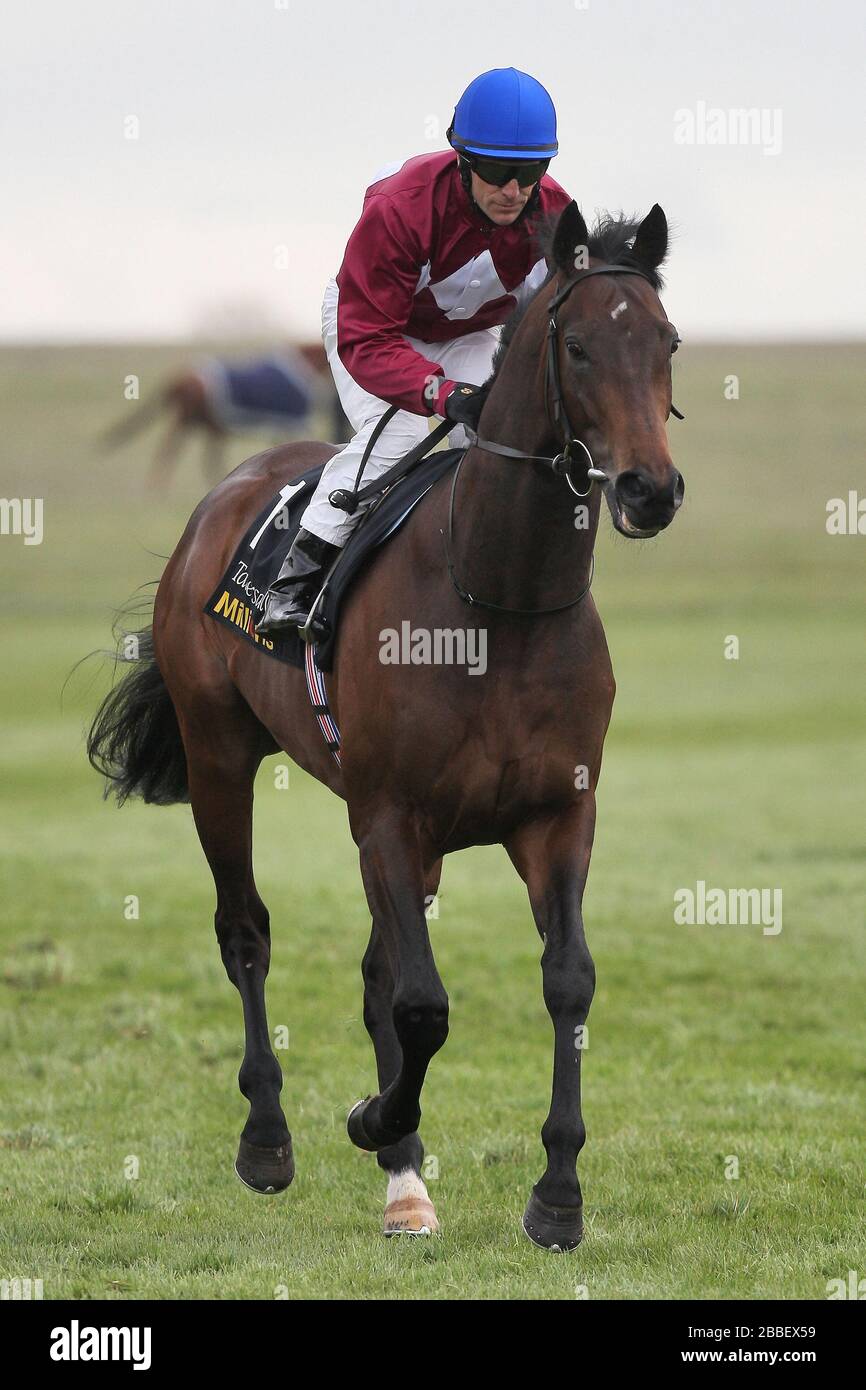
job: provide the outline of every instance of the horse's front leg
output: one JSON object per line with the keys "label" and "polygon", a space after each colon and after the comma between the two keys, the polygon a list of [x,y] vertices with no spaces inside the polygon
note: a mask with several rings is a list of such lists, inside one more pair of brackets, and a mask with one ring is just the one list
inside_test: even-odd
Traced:
{"label": "horse's front leg", "polygon": [[[384,1234],[389,1237],[399,1234],[414,1236],[431,1234],[439,1229],[435,1211],[422,1176],[424,1152],[418,1132],[405,1136],[396,1144],[378,1150],[377,1163],[388,1179],[384,1226]],[[374,922],[362,966],[364,985],[364,1021],[375,1050],[380,1091],[384,1091],[396,1077],[402,1064],[402,1051],[394,1028],[393,1015],[394,975],[380,932]]]}
{"label": "horse's front leg", "polygon": [[595,815],[594,797],[588,789],[575,809],[521,827],[505,844],[510,856],[527,885],[537,927],[544,943],[542,966],[544,999],[554,1027],[554,1064],[551,1106],[541,1134],[548,1161],[546,1171],[533,1189],[522,1223],[527,1236],[537,1245],[559,1251],[572,1250],[580,1242],[583,1231],[581,1191],[576,1172],[576,1160],[586,1136],[581,1110],[580,1076],[586,1022],[594,990],[595,970],[583,931],[582,902],[592,843]]}
{"label": "horse's front leg", "polygon": [[357,1104],[349,1114],[348,1135],[358,1147],[374,1152],[389,1148],[417,1131],[420,1119],[420,1095],[429,1062],[446,1040],[448,1029],[448,999],[434,962],[425,913],[425,865],[417,830],[408,816],[395,814],[376,817],[372,824],[356,835],[359,845],[363,880],[378,939],[377,948],[385,953],[393,986],[390,1007],[393,1037],[385,1063],[386,1072],[396,1065],[396,1073],[381,1093]]}

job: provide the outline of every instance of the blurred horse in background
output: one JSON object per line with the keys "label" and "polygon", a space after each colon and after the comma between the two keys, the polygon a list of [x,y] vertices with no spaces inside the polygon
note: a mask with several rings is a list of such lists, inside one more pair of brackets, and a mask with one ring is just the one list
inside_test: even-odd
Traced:
{"label": "blurred horse in background", "polygon": [[161,390],[107,430],[102,441],[109,450],[126,443],[158,418],[169,414],[169,421],[155,452],[148,477],[149,487],[162,491],[168,487],[189,433],[196,432],[204,436],[203,462],[207,484],[214,486],[225,474],[225,445],[231,434],[253,430],[266,430],[276,435],[278,443],[306,426],[315,410],[325,414],[333,441],[343,444],[351,432],[334,387],[324,348],[316,342],[282,348],[264,357],[233,363],[219,358],[206,358],[167,379]]}

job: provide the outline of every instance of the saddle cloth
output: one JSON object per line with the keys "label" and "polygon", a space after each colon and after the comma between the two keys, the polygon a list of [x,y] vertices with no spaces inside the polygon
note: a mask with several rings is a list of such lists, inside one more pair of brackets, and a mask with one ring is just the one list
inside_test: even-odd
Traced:
{"label": "saddle cloth", "polygon": [[[306,645],[295,630],[269,638],[255,634],[254,625],[264,611],[266,592],[278,573],[299,528],[300,519],[318,483],[324,465],[317,465],[281,489],[252,521],[221,580],[203,609],[213,619],[235,628],[266,655],[303,669]],[[374,550],[395,533],[436,481],[456,466],[465,449],[452,449],[433,453],[419,463],[408,476],[391,486],[361,517],[327,582],[317,613],[328,632],[315,646],[315,663],[322,671],[331,671],[340,607],[352,583]]]}

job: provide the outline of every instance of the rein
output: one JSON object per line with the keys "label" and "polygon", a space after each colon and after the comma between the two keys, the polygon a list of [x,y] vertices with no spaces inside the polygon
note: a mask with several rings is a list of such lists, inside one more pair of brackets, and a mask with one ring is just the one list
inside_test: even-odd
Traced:
{"label": "rein", "polygon": [[[609,483],[610,479],[604,471],[595,467],[590,450],[575,434],[566,409],[559,365],[557,311],[578,284],[591,276],[606,274],[636,274],[650,283],[648,276],[636,267],[605,264],[581,270],[561,288],[548,305],[547,352],[545,374],[545,403],[548,420],[554,430],[559,429],[563,436],[563,448],[556,456],[535,455],[477,436],[475,446],[487,452],[509,458],[544,463],[565,480],[574,495],[583,498],[590,496],[594,482]],[[589,579],[577,596],[562,604],[544,608],[527,609],[508,607],[477,598],[461,584],[457,576],[453,558],[454,519],[457,480],[465,458],[465,453],[454,473],[450,496],[447,534],[442,532],[448,571],[457,595],[469,605],[499,612],[525,616],[541,616],[562,612],[580,603],[589,593],[594,577],[594,551],[591,557]],[[582,493],[575,485],[570,472],[573,446],[580,446],[588,461],[587,474],[589,485]],[[672,404],[671,413],[678,419],[685,418]]]}
{"label": "rein", "polygon": [[443,537],[448,572],[455,590],[462,601],[471,606],[502,613],[525,616],[540,616],[558,613],[575,606],[583,600],[589,592],[593,581],[595,564],[594,553],[591,555],[589,576],[586,584],[577,596],[561,604],[543,608],[525,608],[510,607],[477,598],[461,584],[457,576],[453,558],[452,547],[453,543],[456,488],[459,474],[465,460],[465,453],[454,470],[450,495],[447,534],[440,529],[440,533]]}
{"label": "rein", "polygon": [[[564,479],[574,495],[582,499],[590,496],[594,482],[608,484],[611,480],[603,470],[595,467],[590,450],[575,434],[566,409],[559,365],[557,311],[578,284],[593,275],[636,275],[650,283],[649,277],[637,267],[603,264],[580,271],[563,285],[549,304],[545,377],[545,404],[548,420],[554,430],[560,429],[563,437],[562,451],[555,455],[535,455],[477,436],[473,446],[489,453],[518,460],[544,463]],[[381,416],[366,445],[357,474],[354,489],[335,489],[329,496],[331,505],[350,514],[354,514],[360,504],[379,494],[408,474],[436,443],[455,427],[446,418],[402,459],[373,482],[360,486],[367,461],[378,438],[400,407],[392,406]],[[589,579],[577,596],[564,603],[550,607],[525,609],[503,606],[478,598],[463,586],[457,576],[453,558],[454,523],[457,481],[466,456],[465,452],[454,471],[450,495],[447,534],[442,531],[448,573],[457,594],[467,604],[493,611],[524,616],[542,616],[561,612],[580,603],[590,591],[594,575],[594,553],[591,557]],[[570,471],[576,446],[586,455],[588,486],[583,492],[576,486]],[[685,417],[672,404],[671,412],[678,420]]]}

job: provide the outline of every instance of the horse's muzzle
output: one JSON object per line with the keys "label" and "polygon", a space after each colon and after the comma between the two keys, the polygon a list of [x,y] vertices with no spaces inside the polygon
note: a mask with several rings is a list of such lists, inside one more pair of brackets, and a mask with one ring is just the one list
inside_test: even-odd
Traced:
{"label": "horse's muzzle", "polygon": [[678,470],[672,467],[664,481],[660,482],[646,470],[638,467],[619,474],[612,489],[606,490],[615,528],[628,538],[650,538],[669,525],[683,501],[685,488],[684,480]]}

